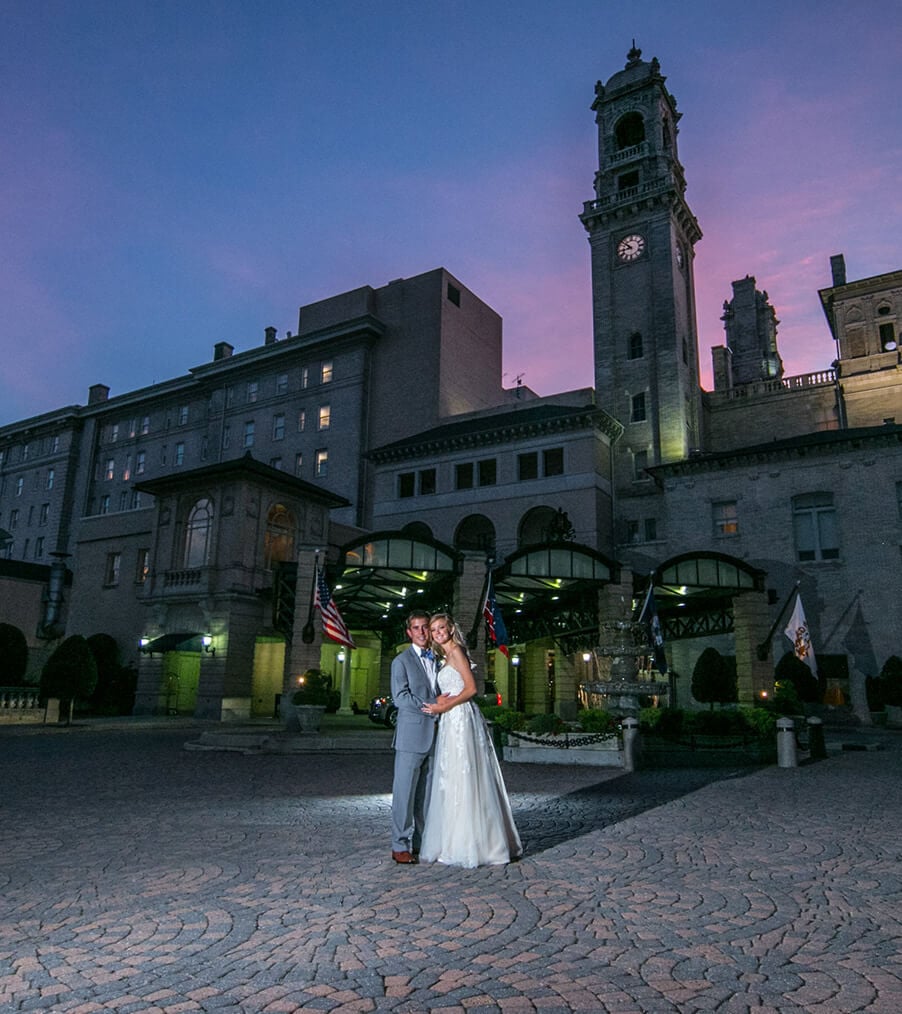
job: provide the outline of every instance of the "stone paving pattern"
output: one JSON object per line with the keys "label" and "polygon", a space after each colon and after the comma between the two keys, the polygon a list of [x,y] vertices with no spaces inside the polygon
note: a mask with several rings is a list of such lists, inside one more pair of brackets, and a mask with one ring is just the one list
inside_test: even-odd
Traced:
{"label": "stone paving pattern", "polygon": [[179,725],[86,725],[67,729],[0,729],[0,1011],[115,1012],[429,1012],[710,1012],[771,1014],[902,1011],[902,734],[873,733],[882,750],[831,751],[829,759],[791,769],[650,771],[627,774],[607,769],[504,764],[504,771],[527,852],[519,864],[468,871],[436,866],[397,867],[389,857],[389,799],[392,759],[383,735],[372,738],[373,750],[309,754],[195,752],[183,747],[198,732]]}

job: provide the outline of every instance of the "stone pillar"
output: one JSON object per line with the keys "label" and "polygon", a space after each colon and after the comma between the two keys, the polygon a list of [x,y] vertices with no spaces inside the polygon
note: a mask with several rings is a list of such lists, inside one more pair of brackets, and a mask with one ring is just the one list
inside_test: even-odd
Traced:
{"label": "stone pillar", "polygon": [[761,700],[762,691],[772,695],[774,682],[774,670],[769,649],[763,661],[758,656],[758,646],[764,643],[771,625],[765,593],[748,592],[736,596],[733,600],[734,630],[734,642],[736,655],[738,700],[740,704],[753,705]]}
{"label": "stone pillar", "polygon": [[485,651],[491,646],[486,644],[485,625],[481,618],[482,600],[486,575],[486,554],[481,551],[464,551],[461,572],[457,580],[454,592],[453,613],[456,622],[465,637],[474,629],[476,644],[470,646],[471,654],[478,665],[481,678],[485,676]]}
{"label": "stone pillar", "polygon": [[351,658],[351,649],[346,646],[341,648],[340,653],[344,655],[344,660],[338,664],[341,666],[340,687],[341,700],[338,714],[345,716],[353,715],[353,711],[350,705]]}
{"label": "stone pillar", "polygon": [[283,682],[283,701],[287,699],[297,686],[297,677],[309,669],[320,668],[322,637],[322,624],[320,615],[315,611],[309,621],[312,626],[313,638],[308,644],[304,642],[303,635],[310,616],[311,594],[315,572],[316,550],[310,547],[302,547],[298,554],[298,569],[295,599],[295,608],[292,635],[286,645],[285,666]]}

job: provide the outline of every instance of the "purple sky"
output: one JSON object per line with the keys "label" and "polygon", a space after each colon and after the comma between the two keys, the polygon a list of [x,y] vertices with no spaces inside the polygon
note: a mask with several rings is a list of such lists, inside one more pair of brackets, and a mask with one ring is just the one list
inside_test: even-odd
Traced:
{"label": "purple sky", "polygon": [[704,233],[695,258],[703,383],[710,388],[710,346],[723,343],[721,308],[734,280],[752,274],[777,308],[780,350],[789,375],[830,367],[835,354],[816,291],[830,284],[829,256],[844,253],[850,280],[900,268],[902,129],[899,46],[902,10],[898,0],[828,0],[612,3],[589,0],[409,2],[170,0],[11,0],[1,15],[0,105],[4,136],[0,151],[0,424],[86,400],[90,383],[106,383],[114,396],[179,374],[211,358],[213,343],[226,339],[240,351],[262,343],[265,326],[295,331],[298,305],[365,284],[378,286],[443,265],[504,316],[506,386],[519,374],[541,395],[592,384],[589,248],[577,215],[590,197],[597,158],[593,84],[622,69],[633,37],[647,60],[657,55],[683,115],[679,142],[690,202]]}

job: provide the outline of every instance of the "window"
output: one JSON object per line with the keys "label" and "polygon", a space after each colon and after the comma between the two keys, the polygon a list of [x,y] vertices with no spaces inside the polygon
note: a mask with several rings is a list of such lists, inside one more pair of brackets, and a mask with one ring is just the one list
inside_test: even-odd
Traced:
{"label": "window", "polygon": [[553,476],[562,475],[564,471],[563,448],[554,448],[543,451],[543,472],[546,477]]}
{"label": "window", "polygon": [[244,448],[250,448],[254,446],[255,434],[255,421],[246,421],[244,428]]}
{"label": "window", "polygon": [[144,435],[148,434],[150,430],[150,417],[145,415],[142,419],[141,430],[141,434]]}
{"label": "window", "polygon": [[50,453],[57,453],[60,448],[60,436],[55,436],[51,438],[50,447]]}
{"label": "window", "polygon": [[643,342],[641,333],[637,332],[633,332],[629,337],[628,342],[628,359],[637,359],[642,358],[644,354],[643,349]]}
{"label": "window", "polygon": [[436,491],[436,470],[433,468],[421,470],[418,476],[418,491],[420,495],[433,495]]}
{"label": "window", "polygon": [[184,442],[179,442],[175,444],[174,465],[181,466],[184,462],[185,445]]}
{"label": "window", "polygon": [[49,468],[47,474],[46,484],[46,488],[49,490],[53,489],[55,478],[55,468]]}
{"label": "window", "polygon": [[222,438],[222,448],[227,450],[230,446],[231,440],[231,427],[227,425],[223,427]]}
{"label": "window", "polygon": [[879,325],[879,338],[881,351],[894,351],[897,346],[894,327],[893,323],[884,323]]}
{"label": "window", "polygon": [[128,497],[128,490],[122,490],[119,495],[118,509],[121,513],[127,509]]}
{"label": "window", "polygon": [[132,492],[131,505],[131,509],[139,509],[142,505],[142,495],[139,490],[135,490]]}
{"label": "window", "polygon": [[648,464],[648,451],[645,449],[633,451],[633,478],[636,480],[644,480],[648,478],[645,470]]}
{"label": "window", "polygon": [[320,478],[328,475],[328,449],[318,449],[315,453],[315,475]]}
{"label": "window", "polygon": [[449,282],[447,283],[447,300],[459,307],[461,303],[461,290],[456,286]]}
{"label": "window", "polygon": [[295,475],[298,476],[302,474],[303,464],[303,454],[300,452],[298,452],[295,457]]}
{"label": "window", "polygon": [[30,447],[28,443],[23,444],[21,459],[23,461],[27,461],[29,457]]}
{"label": "window", "polygon": [[275,389],[277,395],[281,396],[286,394],[288,390],[288,373],[281,373],[276,376]]}
{"label": "window", "polygon": [[145,473],[146,461],[146,452],[142,451],[138,451],[136,454],[135,463],[135,474],[140,475]]}
{"label": "window", "polygon": [[142,584],[146,582],[149,572],[149,548],[142,548],[137,551],[135,578],[135,583]]}
{"label": "window", "polygon": [[305,430],[306,422],[306,410],[302,408],[298,413],[298,419],[297,426],[298,432],[302,432]]}
{"label": "window", "polygon": [[205,434],[202,438],[200,453],[200,459],[205,462],[208,458],[209,452],[209,439]]}
{"label": "window", "polygon": [[275,468],[273,469],[281,470],[282,466],[282,457],[278,456],[270,458],[269,463],[270,467]]}
{"label": "window", "polygon": [[725,501],[712,504],[714,535],[719,536],[730,536],[738,534],[738,518],[736,501]]}
{"label": "window", "polygon": [[319,407],[318,418],[318,429],[321,431],[327,431],[330,429],[331,411],[329,405],[324,405]]}
{"label": "window", "polygon": [[479,487],[486,486],[496,485],[497,468],[495,459],[485,459],[477,462],[477,479]]}
{"label": "window", "polygon": [[119,423],[113,423],[110,428],[110,441],[115,443],[118,439],[119,435]]}
{"label": "window", "polygon": [[129,481],[131,477],[132,459],[131,454],[127,454],[126,458],[122,477],[124,481]]}
{"label": "window", "polygon": [[178,424],[182,426],[187,424],[189,420],[189,405],[180,405],[178,412]]}
{"label": "window", "polygon": [[11,510],[9,516],[9,527],[11,531],[15,530],[17,528],[19,512],[18,508]]}
{"label": "window", "polygon": [[231,408],[234,403],[234,387],[227,387],[225,394],[225,408]]}
{"label": "window", "polygon": [[36,537],[34,549],[34,558],[39,559],[43,558],[44,552],[44,536]]}
{"label": "window", "polygon": [[272,439],[275,441],[279,441],[285,438],[285,418],[284,414],[277,414],[273,416],[272,427]]}
{"label": "window", "polygon": [[129,438],[134,438],[137,433],[137,418],[131,418],[128,423],[128,434]]}
{"label": "window", "polygon": [[309,384],[309,367],[304,366],[301,370],[301,388],[306,389]]}
{"label": "window", "polygon": [[164,466],[167,462],[168,456],[168,448],[165,444],[161,446],[160,461]]}
{"label": "window", "polygon": [[104,478],[109,481],[114,479],[115,471],[115,460],[112,458],[107,459],[104,471]]}
{"label": "window", "polygon": [[538,478],[538,456],[536,452],[529,452],[518,455],[518,478],[520,482]]}
{"label": "window", "polygon": [[119,584],[121,564],[121,552],[111,552],[107,554],[104,579],[104,586],[111,587]]}
{"label": "window", "polygon": [[457,490],[472,489],[474,485],[474,467],[472,462],[468,463],[460,464],[455,465],[455,487]]}
{"label": "window", "polygon": [[107,514],[110,512],[111,500],[109,493],[100,497],[99,506],[99,514]]}
{"label": "window", "polygon": [[249,403],[257,402],[259,390],[259,385],[257,381],[248,381],[246,389],[246,401]]}
{"label": "window", "polygon": [[18,498],[22,495],[24,487],[24,477],[18,477],[16,481],[16,490],[15,494]]}
{"label": "window", "polygon": [[838,526],[832,493],[822,492],[799,495],[793,498],[793,525],[798,561],[830,560],[839,558]]}
{"label": "window", "polygon": [[49,514],[49,503],[44,503],[40,506],[38,525],[44,526],[48,524]]}
{"label": "window", "polygon": [[646,404],[645,393],[643,392],[633,396],[631,400],[630,421],[634,423],[646,420]]}
{"label": "window", "polygon": [[646,541],[654,541],[657,539],[656,518],[646,518],[644,521],[644,532]]}
{"label": "window", "polygon": [[414,496],[415,492],[415,472],[402,473],[398,477],[398,498],[409,498]]}
{"label": "window", "polygon": [[323,384],[331,383],[333,378],[333,361],[324,361],[321,366],[320,382]]}
{"label": "window", "polygon": [[295,558],[295,535],[296,525],[294,517],[290,511],[282,504],[275,504],[268,513],[266,529],[264,535],[264,557],[265,565],[272,567],[279,562],[289,562]]}
{"label": "window", "polygon": [[30,505],[28,509],[28,519],[27,523],[30,528],[33,525],[34,515],[34,505]]}
{"label": "window", "polygon": [[639,524],[638,520],[627,520],[626,525],[626,538],[628,543],[636,544],[640,542],[639,528]]}
{"label": "window", "polygon": [[186,569],[193,569],[205,566],[208,560],[213,514],[212,503],[208,498],[203,498],[195,503],[188,516],[185,533],[185,542],[184,565]]}

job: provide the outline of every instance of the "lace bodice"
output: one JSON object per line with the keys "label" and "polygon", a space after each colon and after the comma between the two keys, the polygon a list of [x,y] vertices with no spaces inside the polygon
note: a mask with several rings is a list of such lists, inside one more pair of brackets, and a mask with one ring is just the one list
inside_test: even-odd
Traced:
{"label": "lace bodice", "polygon": [[439,670],[437,678],[438,685],[442,693],[459,694],[464,688],[464,681],[462,676],[456,669],[449,665],[445,665]]}

